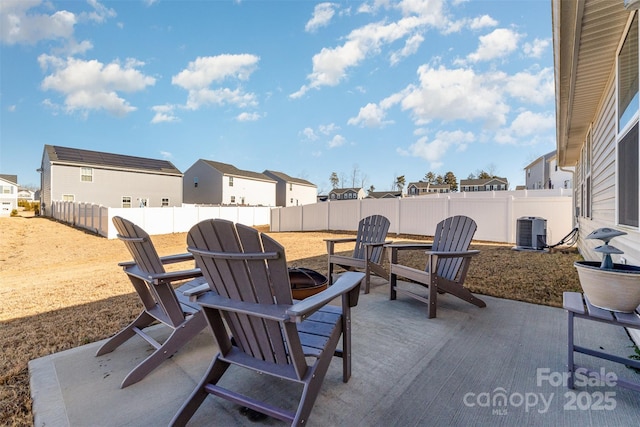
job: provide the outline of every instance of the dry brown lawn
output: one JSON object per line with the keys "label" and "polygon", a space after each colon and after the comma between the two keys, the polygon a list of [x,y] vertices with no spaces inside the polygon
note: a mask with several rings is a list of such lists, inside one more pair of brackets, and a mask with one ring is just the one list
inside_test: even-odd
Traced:
{"label": "dry brown lawn", "polygon": [[[130,258],[123,244],[117,240],[108,240],[48,219],[39,217],[0,218],[0,349],[0,425],[33,425],[27,365],[29,360],[106,338],[130,322],[139,312],[140,306],[129,282],[116,263]],[[559,307],[563,291],[580,289],[573,263],[580,256],[573,250],[562,250],[552,253],[514,252],[510,246],[476,242],[473,247],[481,251],[472,264],[465,284],[475,293]],[[290,265],[312,268],[326,274],[326,250],[323,238],[354,235],[349,233],[304,232],[300,233],[269,233],[285,247]],[[160,256],[185,252],[186,233],[152,236]],[[419,251],[402,254],[401,263],[424,269],[424,259]],[[388,236],[395,240],[428,240],[427,236]]]}

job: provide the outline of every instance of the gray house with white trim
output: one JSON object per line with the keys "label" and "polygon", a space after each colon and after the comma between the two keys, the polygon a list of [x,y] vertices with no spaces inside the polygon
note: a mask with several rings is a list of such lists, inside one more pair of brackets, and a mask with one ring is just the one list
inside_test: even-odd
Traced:
{"label": "gray house with white trim", "polygon": [[52,201],[67,201],[91,203],[116,208],[155,207],[167,207],[182,206],[182,174],[170,161],[145,158],[73,148],[50,145],[45,145],[40,169],[41,177],[41,187],[40,198],[42,215],[49,215]]}
{"label": "gray house with white trim", "polygon": [[209,205],[239,205],[262,206],[276,206],[276,181],[263,173],[241,170],[229,164],[204,159],[200,159],[184,172],[183,188],[184,202],[188,204]]}
{"label": "gray house with white trim", "polygon": [[266,170],[262,173],[276,181],[276,205],[284,207],[312,204],[317,203],[317,186],[306,180],[292,177],[282,172],[269,170]]}

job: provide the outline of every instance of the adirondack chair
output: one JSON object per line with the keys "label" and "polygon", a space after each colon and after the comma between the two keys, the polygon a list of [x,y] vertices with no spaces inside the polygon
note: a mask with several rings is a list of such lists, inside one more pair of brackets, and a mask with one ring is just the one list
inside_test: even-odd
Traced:
{"label": "adirondack chair", "polygon": [[[284,248],[267,235],[258,233],[255,229],[220,219],[211,219],[196,224],[188,234],[188,250],[192,253],[213,291],[198,298],[219,349],[208,370],[196,388],[171,421],[171,425],[185,425],[209,393],[268,416],[296,425],[302,425],[307,421],[333,355],[343,358],[343,381],[347,382],[351,374],[351,361],[350,308],[357,304],[360,282],[365,274],[356,272],[345,273],[332,287],[299,302],[293,302]],[[304,385],[296,411],[275,406],[221,386],[219,382],[231,364]],[[326,304],[337,297],[343,298],[341,307]],[[336,348],[342,335],[342,348]]]}
{"label": "adirondack chair", "polygon": [[[478,254],[479,250],[469,250],[470,243],[477,228],[475,221],[467,216],[453,216],[442,221],[437,225],[433,245],[407,244],[400,243],[388,245],[390,251],[390,299],[395,300],[398,292],[405,294],[428,304],[428,318],[436,318],[437,297],[438,293],[449,293],[480,307],[486,307],[485,302],[475,296],[467,289],[463,285],[472,257]],[[398,264],[398,251],[408,249],[428,249],[426,267],[424,271]],[[406,278],[413,282],[428,288],[428,298],[398,285],[397,276]]]}
{"label": "adirondack chair", "polygon": [[[365,281],[364,294],[370,293],[370,275],[373,273],[381,277],[387,277],[389,273],[382,267],[382,261],[385,248],[384,245],[391,242],[385,241],[390,224],[389,220],[385,217],[380,215],[373,215],[360,220],[356,238],[325,239],[327,247],[328,259],[328,271],[329,285],[332,285],[334,265],[339,266],[348,271],[365,270]],[[335,245],[338,243],[348,243],[351,242],[356,242],[352,256],[343,256],[335,254]]]}
{"label": "adirondack chair", "polygon": [[[196,295],[209,289],[200,270],[196,268],[179,271],[165,272],[164,264],[193,261],[192,253],[159,257],[149,235],[141,228],[130,221],[116,216],[112,220],[118,232],[118,238],[124,242],[134,261],[120,263],[136,291],[143,305],[143,310],[136,319],[101,346],[96,355],[101,356],[111,352],[132,337],[138,335],[152,345],[156,350],[135,367],[123,380],[121,387],[126,387],[141,380],[164,361],[170,357],[192,338],[206,327],[206,321],[198,303],[188,301],[191,294]],[[167,339],[161,344],[142,330],[158,321],[173,330]],[[173,283],[192,279],[174,290]]]}

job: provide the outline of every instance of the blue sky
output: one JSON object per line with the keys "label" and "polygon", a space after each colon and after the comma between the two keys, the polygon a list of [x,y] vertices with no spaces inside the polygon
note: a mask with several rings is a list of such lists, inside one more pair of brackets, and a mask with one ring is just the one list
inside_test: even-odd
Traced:
{"label": "blue sky", "polygon": [[508,178],[511,188],[524,183],[524,167],[540,156],[555,149],[555,115],[550,0],[472,1],[416,0],[336,1],[332,2],[255,0],[229,1],[180,1],[174,0],[82,1],[2,0],[0,7],[0,173],[18,175],[20,185],[39,185],[38,169],[45,144],[168,160],[183,172],[200,158],[227,163],[249,171],[276,170],[314,182],[322,193],[330,191],[329,175],[336,171],[344,187],[373,185],[377,191],[390,190],[396,177],[404,174],[406,183],[421,180],[429,170],[439,175],[451,171],[460,180],[483,169]]}

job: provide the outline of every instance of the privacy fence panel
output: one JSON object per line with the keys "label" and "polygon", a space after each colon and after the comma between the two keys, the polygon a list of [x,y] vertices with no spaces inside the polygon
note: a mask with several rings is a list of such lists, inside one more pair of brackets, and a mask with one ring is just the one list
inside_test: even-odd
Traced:
{"label": "privacy fence panel", "polygon": [[560,190],[512,191],[438,194],[421,197],[329,201],[299,208],[273,208],[271,215],[271,231],[302,231],[313,230],[356,231],[359,220],[369,215],[378,214],[386,216],[390,221],[390,235],[405,234],[427,236],[432,236],[438,222],[452,215],[465,215],[474,219],[479,226],[474,239],[493,242],[516,243],[517,219],[530,216],[541,217],[547,220],[547,242],[555,243],[571,232],[574,226],[572,214],[573,206],[571,190]]}

